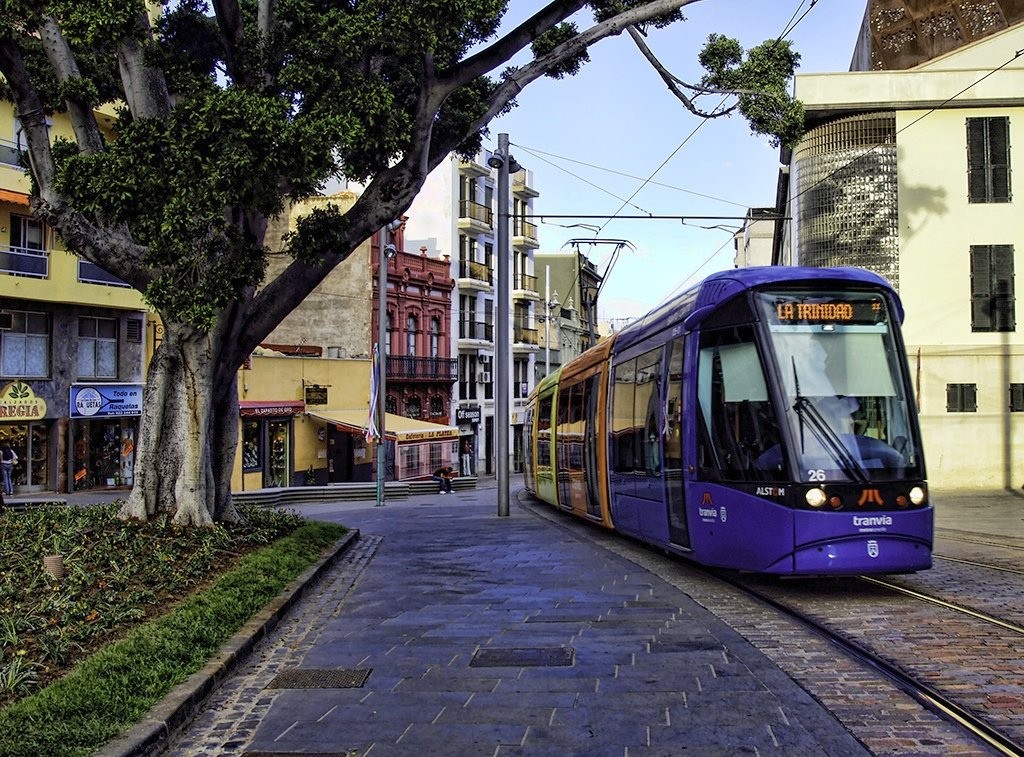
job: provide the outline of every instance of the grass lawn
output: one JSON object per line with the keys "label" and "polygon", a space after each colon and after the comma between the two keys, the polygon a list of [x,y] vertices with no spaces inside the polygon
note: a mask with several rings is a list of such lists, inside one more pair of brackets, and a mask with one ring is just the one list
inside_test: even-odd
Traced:
{"label": "grass lawn", "polygon": [[[182,530],[163,518],[146,524],[119,521],[116,504],[84,508],[48,506],[22,513],[0,509],[0,755],[88,755],[135,723],[174,686],[205,665],[225,641],[336,542],[346,531],[341,526],[306,521],[296,514],[260,508],[242,508],[244,524]],[[43,556],[62,554],[65,574],[58,580],[43,569]]]}

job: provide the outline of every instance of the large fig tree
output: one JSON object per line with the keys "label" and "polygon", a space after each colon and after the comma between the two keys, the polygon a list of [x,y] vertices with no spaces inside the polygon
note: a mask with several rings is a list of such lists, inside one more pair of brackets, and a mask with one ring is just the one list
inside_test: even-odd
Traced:
{"label": "large fig tree", "polygon": [[[56,231],[70,250],[133,285],[162,318],[165,336],[149,365],[134,486],[122,515],[144,519],[164,510],[185,525],[235,519],[229,487],[238,434],[236,372],[243,360],[358,245],[408,208],[428,173],[451,153],[475,154],[489,120],[510,107],[521,89],[539,77],[571,74],[586,60],[588,46],[630,28],[641,33],[682,20],[681,8],[697,0],[556,0],[499,35],[506,0],[210,0],[102,0],[5,0],[0,6],[0,72],[26,139],[26,167],[33,181],[32,212]],[[288,200],[314,195],[328,180],[343,177],[365,183],[365,190],[349,211],[317,210],[300,221],[285,250],[292,262],[271,280],[265,280],[267,220],[282,212]],[[712,56],[713,86],[734,85],[744,60],[733,48]],[[46,118],[66,111],[74,130],[74,142],[52,139]],[[114,115],[112,134],[102,131],[97,113]]]}

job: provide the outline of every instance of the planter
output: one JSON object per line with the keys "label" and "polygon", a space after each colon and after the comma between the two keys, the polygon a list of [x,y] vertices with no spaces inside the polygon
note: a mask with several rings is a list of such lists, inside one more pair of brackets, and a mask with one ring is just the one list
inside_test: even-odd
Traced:
{"label": "planter", "polygon": [[61,579],[64,574],[64,560],[62,555],[47,555],[43,557],[44,571],[56,579]]}

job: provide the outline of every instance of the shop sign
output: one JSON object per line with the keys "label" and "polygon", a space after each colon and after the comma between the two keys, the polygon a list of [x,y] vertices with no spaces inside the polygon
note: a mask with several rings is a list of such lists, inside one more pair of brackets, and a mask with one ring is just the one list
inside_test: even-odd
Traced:
{"label": "shop sign", "polygon": [[403,432],[400,437],[400,441],[414,441],[449,438],[454,439],[457,435],[456,431],[450,428],[446,428],[438,431],[410,432]]}
{"label": "shop sign", "polygon": [[467,408],[462,408],[460,407],[456,409],[456,423],[480,423],[482,415],[481,408],[477,407]]}
{"label": "shop sign", "polygon": [[304,411],[304,404],[300,401],[239,401],[239,411],[241,416],[250,417],[275,417],[279,418],[288,417]]}
{"label": "shop sign", "polygon": [[70,409],[72,418],[122,416],[141,416],[143,386],[139,384],[93,384],[91,385],[73,385],[70,389]]}
{"label": "shop sign", "polygon": [[46,404],[44,399],[35,395],[31,387],[23,381],[15,381],[6,385],[0,393],[0,419],[24,419],[43,418],[46,414]]}
{"label": "shop sign", "polygon": [[328,389],[326,386],[312,385],[305,387],[305,403],[308,405],[324,405],[328,404]]}

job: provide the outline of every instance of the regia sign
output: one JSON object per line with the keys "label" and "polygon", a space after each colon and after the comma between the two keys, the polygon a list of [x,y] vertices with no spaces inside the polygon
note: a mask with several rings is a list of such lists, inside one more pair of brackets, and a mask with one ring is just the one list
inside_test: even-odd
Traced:
{"label": "regia sign", "polygon": [[456,423],[480,423],[482,415],[480,407],[464,408],[456,408]]}
{"label": "regia sign", "polygon": [[90,384],[88,385],[73,385],[70,389],[70,413],[72,418],[104,417],[115,416],[141,416],[143,386],[139,384]]}

